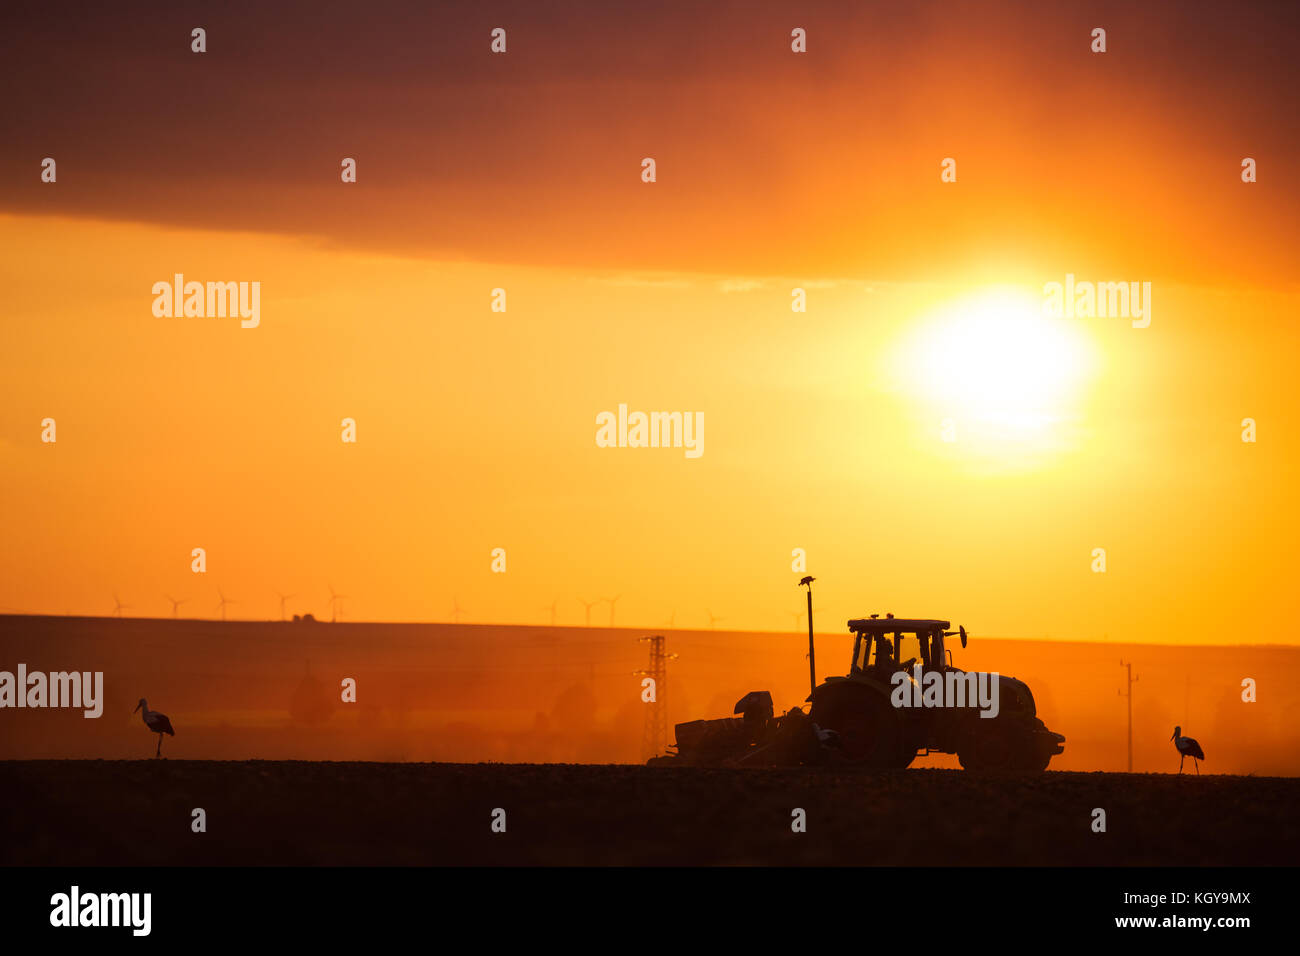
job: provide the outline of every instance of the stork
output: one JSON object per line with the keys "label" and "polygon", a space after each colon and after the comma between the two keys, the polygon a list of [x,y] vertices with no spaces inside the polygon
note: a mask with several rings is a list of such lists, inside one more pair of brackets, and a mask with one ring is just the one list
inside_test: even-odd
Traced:
{"label": "stork", "polygon": [[1197,774],[1199,776],[1199,760],[1206,759],[1198,742],[1193,738],[1181,736],[1181,726],[1176,726],[1171,738],[1174,742],[1176,748],[1180,754],[1180,764],[1179,773],[1181,774],[1186,756],[1193,756]]}
{"label": "stork", "polygon": [[143,710],[142,716],[145,724],[151,731],[158,734],[158,746],[155,757],[160,757],[162,737],[163,733],[174,736],[175,734],[170,721],[166,715],[149,709],[146,698],[141,698],[133,712]]}

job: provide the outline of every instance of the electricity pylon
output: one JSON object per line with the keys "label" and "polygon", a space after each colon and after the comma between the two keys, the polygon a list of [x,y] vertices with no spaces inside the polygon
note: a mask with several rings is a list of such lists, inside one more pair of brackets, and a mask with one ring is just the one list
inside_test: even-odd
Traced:
{"label": "electricity pylon", "polygon": [[665,654],[665,639],[661,634],[638,639],[650,643],[650,657],[647,669],[634,672],[637,676],[648,677],[653,680],[653,700],[647,701],[642,746],[642,759],[646,760],[666,753],[668,741],[666,695],[667,686],[666,671],[666,662],[677,659],[677,654]]}

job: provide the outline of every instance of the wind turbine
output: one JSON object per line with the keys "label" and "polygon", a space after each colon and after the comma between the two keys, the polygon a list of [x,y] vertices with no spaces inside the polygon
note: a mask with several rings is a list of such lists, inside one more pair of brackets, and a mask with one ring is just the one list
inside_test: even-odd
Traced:
{"label": "wind turbine", "polygon": [[237,603],[226,598],[220,588],[217,589],[220,597],[220,601],[217,609],[221,611],[221,618],[223,622],[226,621],[226,613],[225,609],[228,604]]}
{"label": "wind turbine", "polygon": [[[806,613],[805,609],[794,612],[786,612],[791,615],[794,620],[797,628],[802,621]],[[813,608],[814,613],[819,613],[823,611],[823,608]]]}
{"label": "wind turbine", "polygon": [[558,599],[555,599],[549,607],[545,607],[541,609],[545,611],[549,610],[550,614],[550,626],[556,626]]}
{"label": "wind turbine", "polygon": [[453,596],[453,603],[452,614],[454,623],[460,623],[460,617],[464,610],[459,604],[457,596]]}
{"label": "wind turbine", "polygon": [[276,591],[278,597],[280,602],[281,621],[286,621],[286,615],[285,604],[287,600],[293,598],[295,595],[290,594],[286,595]]}
{"label": "wind turbine", "polygon": [[601,601],[598,600],[589,602],[581,599],[578,600],[584,605],[585,611],[585,626],[590,627],[591,625],[591,609]]}
{"label": "wind turbine", "polygon": [[178,608],[181,603],[186,603],[188,599],[177,599],[173,598],[169,595],[163,595],[173,605],[173,618],[178,617]]}
{"label": "wind turbine", "polygon": [[344,600],[347,596],[335,592],[331,585],[327,585],[330,595],[331,617],[331,623],[336,623],[338,615],[338,602]]}
{"label": "wind turbine", "polygon": [[665,621],[664,626],[669,627],[675,626],[675,607],[671,613],[669,618]]}
{"label": "wind turbine", "polygon": [[709,627],[713,628],[718,621],[724,620],[724,618],[714,615],[709,609],[705,609],[709,619]]}
{"label": "wind turbine", "polygon": [[615,609],[617,601],[621,598],[621,593],[612,598],[604,598],[610,605],[610,627],[614,627],[615,619]]}
{"label": "wind turbine", "polygon": [[115,603],[113,615],[121,619],[122,615],[122,611],[131,607],[123,604],[115,591],[114,594],[114,599]]}

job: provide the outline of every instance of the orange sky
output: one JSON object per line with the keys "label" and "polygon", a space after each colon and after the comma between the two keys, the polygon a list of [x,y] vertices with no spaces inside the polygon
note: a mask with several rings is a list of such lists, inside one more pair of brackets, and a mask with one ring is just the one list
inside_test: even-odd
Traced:
{"label": "orange sky", "polygon": [[[619,595],[618,624],[700,626],[783,629],[800,606],[790,549],[807,549],[821,625],[877,611],[945,617],[986,635],[1146,641],[1293,643],[1298,403],[1296,397],[1295,127],[1286,121],[1297,35],[1253,18],[1171,4],[1142,14],[1103,4],[1079,13],[924,3],[891,13],[830,5],[812,15],[738,4],[707,15],[686,4],[630,13],[577,4],[567,26],[545,25],[523,5],[444,19],[422,6],[391,22],[308,5],[254,31],[249,14],[178,8],[118,37],[110,11],[5,27],[6,146],[0,158],[0,274],[7,294],[0,363],[0,607],[35,612],[109,613],[115,591],[136,615],[170,614],[165,592],[212,616],[220,586],[238,617],[278,617],[275,589],[296,595],[289,610],[328,615],[328,584],[345,594],[348,619],[446,620],[456,597],[470,620],[543,623],[582,623],[583,600]],[[1042,285],[1065,277],[1153,283],[1153,323],[1142,330],[1119,318],[1042,319]],[[262,282],[261,323],[153,316],[151,286],[179,271],[194,279]],[[705,450],[596,448],[594,416],[623,402],[635,410],[703,411]],[[189,53],[189,27],[208,24],[209,53]],[[493,58],[487,31],[506,26],[510,52]],[[809,53],[789,53],[790,27],[809,29]],[[1106,26],[1110,52],[1090,54],[1088,32]],[[358,158],[359,182],[339,183],[341,157]],[[208,574],[190,573],[191,548],[207,548]],[[42,157],[58,159],[58,183],[39,182]],[[1239,181],[1243,156],[1259,161],[1259,183]],[[359,443],[340,442],[341,418],[357,419]],[[658,182],[639,181],[643,156],[657,158]],[[939,182],[943,157],[957,159],[958,182]],[[57,419],[58,443],[40,443],[44,417]],[[808,290],[808,312],[791,313],[792,288]],[[507,549],[507,573],[490,572],[494,547]],[[507,289],[508,312],[489,311],[495,287]],[[1258,421],[1257,443],[1239,440],[1245,417]],[[1096,547],[1107,549],[1107,573],[1089,570]]]}

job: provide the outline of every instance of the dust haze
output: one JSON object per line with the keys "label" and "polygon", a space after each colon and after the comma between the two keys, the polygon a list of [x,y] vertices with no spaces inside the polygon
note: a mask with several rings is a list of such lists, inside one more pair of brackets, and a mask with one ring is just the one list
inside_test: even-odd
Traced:
{"label": "dust haze", "polygon": [[[86,721],[79,711],[14,709],[6,715],[12,730],[0,740],[0,759],[124,759],[152,757],[154,741],[132,710],[141,695],[170,717],[178,732],[166,749],[176,759],[385,761],[639,763],[644,759],[641,678],[648,650],[637,629],[429,624],[273,623],[23,616],[1,616],[0,669],[104,671],[104,716]],[[1169,738],[1175,723],[1200,741],[1207,755],[1202,773],[1300,776],[1296,736],[1287,718],[1300,706],[1300,648],[1277,646],[1195,646],[1007,640],[975,636],[966,649],[952,649],[957,667],[998,671],[1028,682],[1045,723],[1066,736],[1065,752],[1052,760],[1052,770],[1119,771],[1127,768],[1127,715],[1120,658],[1135,665],[1133,769],[1138,772],[1175,772],[1178,757]],[[666,630],[667,651],[680,656],[669,664],[665,698],[669,723],[730,714],[736,701],[751,690],[770,690],[779,711],[803,704],[808,692],[805,634]],[[824,632],[817,637],[818,679],[847,672],[851,636]],[[955,756],[918,756],[913,767],[956,767]],[[357,682],[357,702],[343,703],[340,683],[349,676]],[[1256,681],[1257,702],[1242,701],[1244,678]]]}

